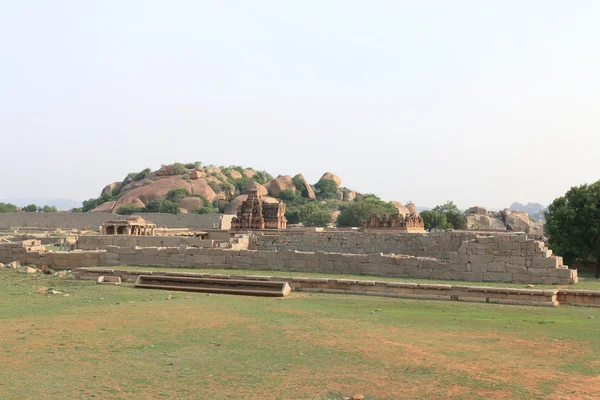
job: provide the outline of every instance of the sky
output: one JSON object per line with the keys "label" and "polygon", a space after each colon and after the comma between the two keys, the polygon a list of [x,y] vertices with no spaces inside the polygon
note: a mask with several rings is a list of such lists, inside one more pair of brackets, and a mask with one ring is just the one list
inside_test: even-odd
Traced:
{"label": "sky", "polygon": [[433,206],[451,200],[462,208],[479,205],[502,209],[515,201],[547,204],[573,186],[600,180],[600,51],[600,1],[444,1],[263,0],[241,1],[114,1],[0,1],[0,167],[3,171],[0,198],[66,198],[80,200],[98,196],[105,184],[123,179],[127,173],[171,163],[201,161],[206,164],[251,166],[278,175],[302,174],[313,184],[328,170],[342,177],[342,185],[363,193],[375,193],[384,199]]}

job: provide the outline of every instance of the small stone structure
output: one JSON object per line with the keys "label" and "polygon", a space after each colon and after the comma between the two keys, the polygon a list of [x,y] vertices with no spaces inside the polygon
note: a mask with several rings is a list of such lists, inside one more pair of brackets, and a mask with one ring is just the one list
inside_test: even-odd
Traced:
{"label": "small stone structure", "polygon": [[100,227],[100,231],[102,235],[116,235],[153,236],[155,233],[156,225],[146,220],[139,216],[136,216],[125,219],[105,221]]}
{"label": "small stone structure", "polygon": [[285,217],[285,205],[283,202],[273,203],[268,203],[264,202],[258,190],[254,188],[248,192],[248,198],[240,206],[237,212],[237,216],[232,219],[231,224],[231,228],[236,230],[245,229],[252,230],[275,229],[287,229],[287,220]]}
{"label": "small stone structure", "polygon": [[385,215],[381,218],[376,215],[372,215],[368,221],[364,225],[365,230],[372,231],[384,231],[391,230],[415,233],[425,233],[424,221],[420,216],[412,214],[404,217],[398,213],[391,215]]}

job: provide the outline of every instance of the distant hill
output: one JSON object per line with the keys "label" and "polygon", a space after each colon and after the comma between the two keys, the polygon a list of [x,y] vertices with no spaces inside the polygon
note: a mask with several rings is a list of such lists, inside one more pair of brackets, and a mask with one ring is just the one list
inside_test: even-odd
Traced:
{"label": "distant hill", "polygon": [[81,202],[76,200],[68,199],[54,199],[32,198],[25,198],[23,199],[0,199],[0,203],[8,203],[13,204],[19,207],[24,207],[28,205],[33,204],[42,207],[45,205],[51,206],[55,206],[58,210],[65,211],[80,206]]}

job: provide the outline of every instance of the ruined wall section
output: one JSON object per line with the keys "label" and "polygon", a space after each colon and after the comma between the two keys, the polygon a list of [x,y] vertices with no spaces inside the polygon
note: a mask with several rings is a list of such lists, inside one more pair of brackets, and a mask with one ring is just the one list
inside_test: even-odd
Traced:
{"label": "ruined wall section", "polygon": [[479,235],[474,232],[435,232],[423,234],[411,233],[392,233],[347,231],[329,232],[298,232],[288,231],[271,235],[259,233],[253,237],[251,248],[269,251],[287,251],[291,250],[315,252],[321,251],[338,253],[361,254],[379,253],[392,254],[402,254],[420,257],[431,257],[447,259],[451,251],[458,251],[464,241],[474,239]]}
{"label": "ruined wall section", "polygon": [[83,251],[61,252],[47,252],[38,240],[29,240],[21,243],[12,243],[0,244],[0,263],[9,263],[13,261],[18,261],[24,265],[34,265],[38,266],[45,265],[60,269],[70,269],[80,267],[89,267],[106,265],[106,251]]}
{"label": "ruined wall section", "polygon": [[510,236],[503,236],[479,238],[462,242],[458,250],[449,252],[449,261],[433,258],[381,253],[355,254],[316,252],[247,250],[210,248],[193,248],[183,244],[178,247],[129,247],[107,246],[105,251],[45,252],[39,248],[39,242],[29,246],[21,244],[0,244],[0,262],[20,261],[24,263],[39,265],[45,264],[57,268],[68,268],[113,265],[139,265],[177,268],[267,270],[398,277],[472,281],[516,282],[544,284],[567,284],[577,281],[577,271],[562,265],[562,258],[556,256],[540,242],[529,240],[524,235]]}
{"label": "ruined wall section", "polygon": [[95,236],[80,236],[77,241],[77,249],[84,250],[89,250],[104,249],[108,246],[131,247],[177,247],[184,244],[190,247],[210,248],[214,247],[218,247],[218,242],[211,240],[207,240],[197,237],[173,236],[137,236],[115,235],[99,235]]}

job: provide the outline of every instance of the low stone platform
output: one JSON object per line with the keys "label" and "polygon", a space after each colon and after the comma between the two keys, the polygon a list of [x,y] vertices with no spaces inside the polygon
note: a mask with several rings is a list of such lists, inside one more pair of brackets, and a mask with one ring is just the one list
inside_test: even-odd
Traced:
{"label": "low stone platform", "polygon": [[159,272],[111,269],[83,268],[73,269],[73,276],[77,279],[86,279],[95,280],[100,276],[119,276],[124,282],[136,282],[139,276],[206,278],[224,280],[239,281],[287,282],[292,291],[314,292],[367,295],[416,299],[443,300],[536,306],[557,306],[561,304],[592,306],[600,307],[600,291],[561,289],[528,289],[442,284],[434,284],[345,279],[293,277],[281,277],[242,275],[212,274],[183,272]]}
{"label": "low stone platform", "polygon": [[285,297],[290,293],[291,289],[287,282],[253,280],[219,279],[202,277],[174,276],[153,274],[151,275],[139,275],[134,285],[137,288],[156,289],[186,291],[208,293],[230,294],[241,295],[276,297]]}

